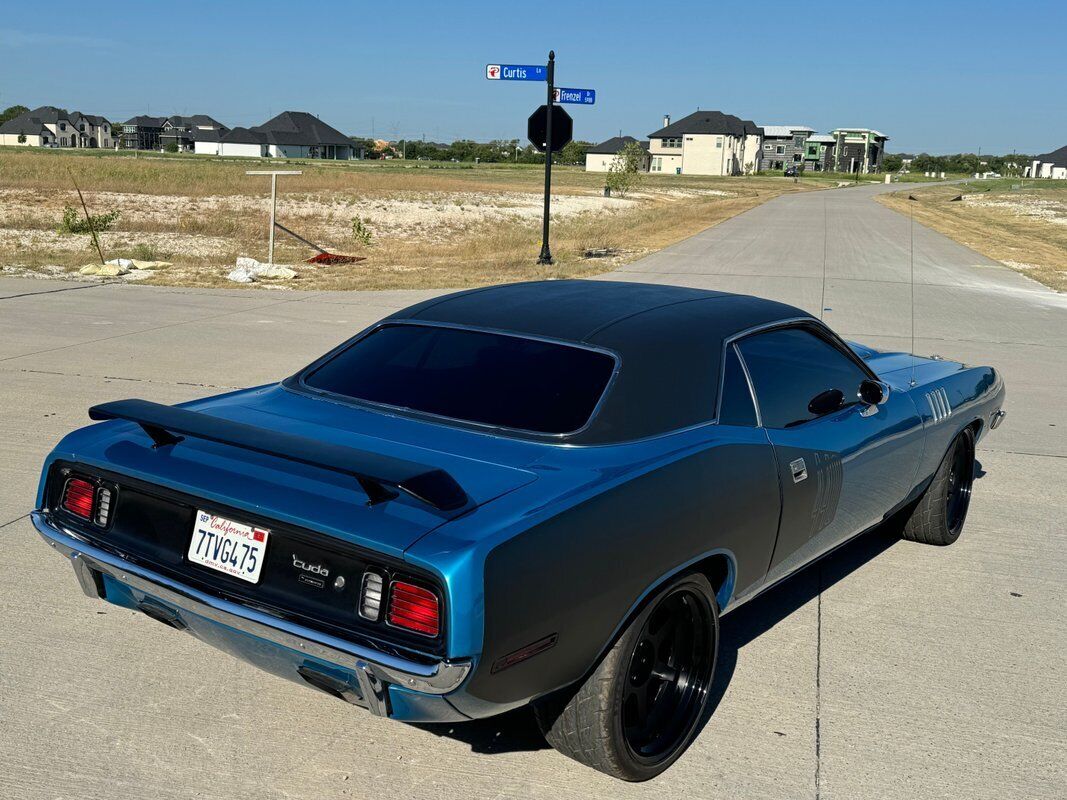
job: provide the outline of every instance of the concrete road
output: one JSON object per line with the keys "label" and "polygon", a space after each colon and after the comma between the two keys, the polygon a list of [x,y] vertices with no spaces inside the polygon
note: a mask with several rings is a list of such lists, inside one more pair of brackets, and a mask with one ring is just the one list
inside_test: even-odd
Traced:
{"label": "concrete road", "polygon": [[524,712],[466,726],[413,728],[373,718],[336,700],[261,673],[139,615],[85,599],[65,562],[46,549],[27,521],[42,457],[62,433],[85,423],[90,404],[131,395],[171,403],[282,377],[379,316],[430,294],[423,292],[313,294],[261,291],[166,290],[124,285],[91,286],[0,278],[0,798],[499,798],[1042,798],[1063,797],[1067,779],[1067,529],[1063,515],[1067,497],[1067,300],[871,201],[879,186],[782,197],[607,277],[721,288],[785,300],[823,315],[841,334],[880,347],[910,347],[911,254],[914,250],[916,352],[996,365],[1008,380],[1008,420],[980,448],[981,471],[964,537],[953,547],[940,549],[896,541],[887,531],[867,536],[725,619],[716,713],[690,751],[662,777],[644,786],[619,784],[547,750]]}

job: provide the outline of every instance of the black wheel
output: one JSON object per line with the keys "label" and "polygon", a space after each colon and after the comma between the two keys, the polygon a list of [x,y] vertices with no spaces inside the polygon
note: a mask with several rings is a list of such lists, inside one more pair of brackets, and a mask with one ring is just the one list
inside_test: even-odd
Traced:
{"label": "black wheel", "polygon": [[676,579],[653,598],[629,625],[592,674],[566,697],[540,703],[535,708],[543,733],[550,744],[561,753],[612,776],[629,781],[649,780],[664,771],[685,751],[697,733],[706,708],[718,649],[718,612],[713,589],[705,576],[694,574]]}
{"label": "black wheel", "polygon": [[909,540],[942,546],[954,543],[961,534],[969,506],[974,476],[975,439],[973,431],[969,428],[962,431],[953,441],[930,485],[911,513],[904,528],[903,537]]}

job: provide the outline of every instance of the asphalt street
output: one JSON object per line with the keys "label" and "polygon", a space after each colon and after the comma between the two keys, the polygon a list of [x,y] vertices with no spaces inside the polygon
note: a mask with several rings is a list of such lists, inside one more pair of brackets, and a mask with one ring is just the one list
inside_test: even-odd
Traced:
{"label": "asphalt street", "polygon": [[725,618],[716,711],[690,751],[653,783],[626,786],[548,750],[525,712],[463,726],[407,726],[373,717],[327,696],[267,675],[145,617],[84,597],[68,564],[45,547],[28,522],[42,458],[63,433],[87,423],[88,406],[130,396],[171,403],[282,378],[367,324],[432,292],[307,293],[259,290],[183,290],[0,278],[0,798],[425,798],[1062,798],[1067,781],[1067,426],[1067,296],[1056,294],[874,202],[882,187],[861,187],[780,197],[605,278],[670,283],[750,293],[790,302],[822,316],[842,335],[879,348],[909,348],[914,290],[915,352],[997,366],[1008,384],[1007,421],[980,444],[980,470],[965,534],[952,548],[936,548],[898,541],[889,530],[870,534]]}

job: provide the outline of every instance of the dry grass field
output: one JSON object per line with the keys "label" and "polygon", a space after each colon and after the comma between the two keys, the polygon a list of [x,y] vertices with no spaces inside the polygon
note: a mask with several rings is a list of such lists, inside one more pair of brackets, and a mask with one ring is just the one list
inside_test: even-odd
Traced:
{"label": "dry grass field", "polygon": [[[916,220],[969,247],[1059,291],[1067,290],[1067,186],[1064,181],[1004,179],[977,181],[963,184],[904,190],[878,197],[881,202],[903,214],[914,213]],[[909,193],[916,201],[908,200]],[[962,195],[961,201],[952,199]]]}
{"label": "dry grass field", "polygon": [[[197,286],[235,285],[225,279],[239,255],[266,260],[269,193],[269,179],[244,175],[247,169],[302,169],[304,174],[279,180],[278,221],[329,251],[364,257],[357,264],[313,267],[302,263],[315,252],[278,232],[275,262],[296,266],[299,275],[285,286],[312,289],[360,289],[464,286],[543,277],[573,277],[602,272],[714,225],[784,192],[805,191],[821,186],[774,177],[712,178],[648,175],[626,197],[603,197],[604,176],[569,167],[553,169],[553,251],[557,264],[538,268],[543,169],[525,165],[467,165],[401,161],[268,163],[255,160],[49,151],[0,148],[0,266],[7,273],[73,277],[80,266],[98,261],[89,236],[57,232],[65,206],[80,207],[73,180],[81,187],[92,215],[118,211],[118,219],[101,237],[106,258],[123,257],[174,262],[171,268],[132,275],[154,284]],[[371,233],[369,245],[352,234],[355,218]]]}

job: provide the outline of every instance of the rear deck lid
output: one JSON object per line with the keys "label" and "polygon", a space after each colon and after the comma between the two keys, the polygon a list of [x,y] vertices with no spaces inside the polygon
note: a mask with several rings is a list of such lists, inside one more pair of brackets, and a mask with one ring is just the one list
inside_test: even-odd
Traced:
{"label": "rear deck lid", "polygon": [[[186,435],[179,443],[159,446],[136,422],[113,420],[73,433],[58,446],[55,457],[91,464],[147,482],[158,484],[227,508],[244,509],[258,518],[274,519],[399,557],[407,547],[444,522],[534,480],[535,475],[524,467],[538,457],[535,445],[388,415],[291,392],[276,385],[182,405],[183,409],[241,425],[263,437],[260,450]],[[467,502],[460,508],[444,509],[400,491],[395,498],[371,504],[365,487],[354,475],[272,454],[272,441],[284,437],[329,444],[335,451],[357,453],[415,464],[445,473],[461,487]]]}

